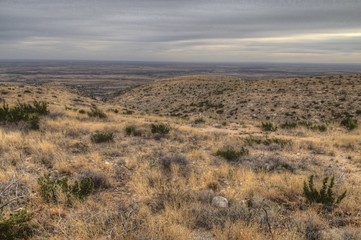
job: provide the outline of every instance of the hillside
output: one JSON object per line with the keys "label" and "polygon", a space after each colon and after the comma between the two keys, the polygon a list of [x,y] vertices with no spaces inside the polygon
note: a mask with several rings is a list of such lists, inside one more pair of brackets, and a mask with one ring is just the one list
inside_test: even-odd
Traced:
{"label": "hillside", "polygon": [[[361,130],[356,110],[360,108],[360,75],[340,77],[247,82],[233,78],[201,76],[163,80],[133,89],[110,101],[103,102],[85,97],[61,85],[21,86],[6,84],[0,85],[0,100],[6,102],[0,106],[0,239],[166,239],[219,240],[234,239],[244,240],[265,239],[361,239],[361,176]],[[303,188],[313,174],[315,189],[320,190],[325,177],[334,178],[334,185],[330,189],[331,198],[323,196],[320,201],[306,195]],[[284,124],[287,111],[297,111],[294,117],[309,113],[307,120]],[[318,111],[324,116],[325,122],[316,121]],[[191,117],[159,116],[180,113]],[[345,190],[346,194],[340,202],[335,201]],[[231,116],[228,111],[236,107],[237,111]],[[344,116],[331,115],[333,109]],[[353,115],[345,118],[344,110]],[[296,103],[298,108],[289,110]],[[270,120],[262,123],[268,115]],[[215,112],[223,109],[223,114]]]}
{"label": "hillside", "polygon": [[184,116],[201,115],[205,117],[223,121],[227,120],[232,121],[248,119],[249,120],[294,121],[301,121],[299,120],[326,122],[338,120],[348,115],[355,116],[361,112],[361,75],[346,75],[284,79],[248,81],[234,77],[199,75],[200,76],[183,77],[161,80],[137,87],[119,96],[113,103],[119,102],[128,108],[156,114],[175,116]]}

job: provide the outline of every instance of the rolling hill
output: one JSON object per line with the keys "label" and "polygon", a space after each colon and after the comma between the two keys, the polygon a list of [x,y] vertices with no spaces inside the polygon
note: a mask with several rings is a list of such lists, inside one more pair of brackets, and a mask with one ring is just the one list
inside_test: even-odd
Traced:
{"label": "rolling hill", "polygon": [[133,109],[147,113],[185,117],[195,115],[200,115],[210,119],[235,121],[240,120],[267,120],[280,122],[289,121],[309,121],[328,122],[338,120],[348,115],[355,116],[361,112],[361,75],[346,75],[300,78],[249,81],[233,77],[218,75],[195,75],[197,76],[173,78],[155,81],[129,90],[112,100],[111,103],[119,103],[130,109]]}

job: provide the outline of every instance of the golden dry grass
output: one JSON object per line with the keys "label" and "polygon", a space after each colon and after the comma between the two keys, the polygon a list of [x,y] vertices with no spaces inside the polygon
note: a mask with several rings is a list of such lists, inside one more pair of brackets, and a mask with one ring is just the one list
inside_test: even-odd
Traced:
{"label": "golden dry grass", "polygon": [[[124,114],[125,109],[117,104],[105,103],[83,97],[61,86],[22,87],[0,84],[0,89],[9,92],[1,97],[11,105],[19,102],[29,102],[35,99],[49,102],[50,115],[41,118],[40,131],[29,131],[19,125],[1,124],[0,129],[0,184],[18,178],[27,189],[27,202],[11,204],[4,212],[14,211],[18,208],[25,208],[34,214],[32,221],[37,227],[33,239],[304,239],[312,233],[325,239],[356,239],[360,238],[361,164],[361,127],[350,132],[342,128],[337,122],[329,123],[326,132],[313,131],[300,126],[290,130],[282,129],[269,133],[262,132],[259,121],[238,120],[222,126],[222,121],[211,120],[205,117],[205,124],[194,124],[194,119],[156,116],[140,112],[130,115]],[[47,173],[76,180],[87,169],[106,177],[109,186],[98,189],[83,201],[75,201],[71,207],[61,202],[48,204],[41,198],[37,179]],[[336,181],[335,192],[347,191],[347,197],[331,211],[326,211],[319,204],[308,204],[303,196],[303,183],[311,174],[315,174],[315,181],[318,188],[324,176],[335,176]],[[214,153],[224,146],[245,147],[249,149],[249,156],[242,157],[239,162],[231,163]],[[243,139],[250,137],[289,139],[293,144],[284,146],[274,143],[270,145],[258,144],[247,144]],[[97,144],[91,142],[91,135],[96,132],[113,132],[115,137],[113,142]],[[80,113],[80,109],[88,111],[91,104],[95,104],[109,116],[105,119],[92,118]],[[151,133],[151,123],[167,123],[171,128],[170,133],[162,137]],[[211,205],[213,196],[225,196],[229,201],[229,207],[224,210]],[[141,132],[141,136],[127,136],[125,128],[131,125]],[[107,109],[119,109],[118,114]],[[24,93],[25,88],[31,93]]]}

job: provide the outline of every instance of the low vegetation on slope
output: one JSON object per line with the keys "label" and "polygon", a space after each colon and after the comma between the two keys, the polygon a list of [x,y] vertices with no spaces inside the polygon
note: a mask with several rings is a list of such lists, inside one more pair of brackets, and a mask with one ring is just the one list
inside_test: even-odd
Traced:
{"label": "low vegetation on slope", "polygon": [[114,101],[124,103],[128,108],[161,115],[185,117],[196,115],[200,113],[204,116],[218,121],[229,120],[253,120],[264,121],[269,120],[277,122],[295,121],[302,122],[320,122],[339,121],[350,116],[359,118],[361,111],[361,74],[356,75],[344,75],[321,77],[297,78],[287,79],[247,81],[235,77],[211,75],[190,76],[156,81],[133,89],[117,97]]}
{"label": "low vegetation on slope", "polygon": [[[0,96],[11,110],[19,106],[34,106],[34,101],[44,102],[46,114],[40,116],[39,129],[35,131],[24,128],[21,123],[2,121],[0,127],[0,239],[243,239],[361,239],[360,207],[361,191],[361,128],[356,124],[360,119],[350,109],[350,120],[344,122],[340,119],[324,123],[306,119],[314,124],[308,125],[295,120],[291,122],[262,119],[250,122],[246,117],[232,120],[226,117],[217,120],[207,115],[196,115],[188,118],[168,117],[147,114],[139,111],[145,106],[138,106],[137,111],[125,106],[114,105],[86,98],[59,86],[24,86],[0,85],[0,93],[7,91],[5,95]],[[342,104],[347,107],[358,101],[350,96]],[[217,110],[225,108],[227,102],[212,103]],[[324,131],[310,127],[323,124],[327,127]],[[216,95],[227,94],[228,90]]]}

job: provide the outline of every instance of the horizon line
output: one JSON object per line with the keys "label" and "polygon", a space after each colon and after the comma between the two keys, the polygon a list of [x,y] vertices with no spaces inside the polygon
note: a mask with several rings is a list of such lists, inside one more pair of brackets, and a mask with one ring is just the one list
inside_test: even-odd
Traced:
{"label": "horizon line", "polygon": [[30,59],[0,59],[0,62],[17,62],[24,61],[29,62],[33,61],[34,62],[46,61],[57,62],[55,61],[64,62],[68,61],[79,62],[113,62],[136,63],[168,63],[173,64],[182,63],[187,64],[185,63],[192,64],[273,64],[278,65],[276,64],[281,64],[298,65],[296,64],[305,65],[360,65],[361,67],[361,63],[343,63],[337,62],[339,63],[311,62],[279,62],[263,61],[265,62],[257,61],[229,61],[231,62],[223,61],[190,61],[158,60],[118,60],[96,59],[45,59],[47,58],[41,59]]}

